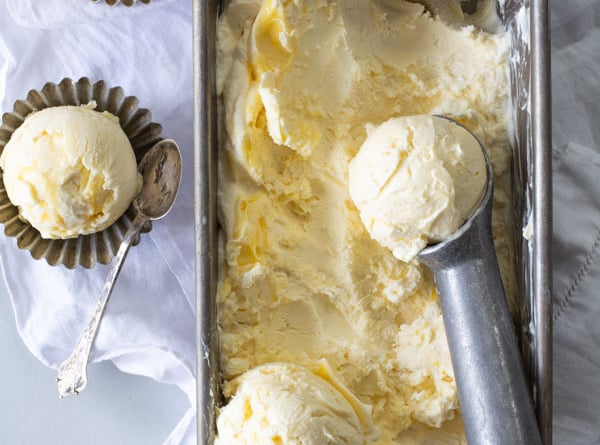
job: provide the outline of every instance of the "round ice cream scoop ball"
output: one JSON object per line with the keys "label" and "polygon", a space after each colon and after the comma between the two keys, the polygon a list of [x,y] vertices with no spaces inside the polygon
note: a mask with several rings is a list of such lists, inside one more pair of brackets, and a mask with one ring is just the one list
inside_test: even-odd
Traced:
{"label": "round ice cream scoop ball", "polygon": [[316,373],[304,367],[289,363],[269,363],[254,368],[234,380],[235,392],[228,404],[221,409],[217,421],[218,436],[215,441],[216,445],[236,444],[241,445],[259,444],[270,445],[320,445],[331,444],[364,445],[372,443],[378,439],[379,434],[373,424],[369,407],[364,405],[343,386],[340,382],[333,378],[328,368],[324,365]]}
{"label": "round ice cream scoop ball", "polygon": [[368,129],[368,137],[349,166],[349,192],[359,211],[362,221],[373,239],[391,250],[398,259],[409,261],[430,242],[437,242],[453,234],[469,216],[480,201],[486,186],[486,162],[479,144],[466,129],[447,120],[426,115],[390,119],[377,127]]}
{"label": "round ice cream scoop ball", "polygon": [[131,144],[121,127],[117,117],[107,112],[95,112],[93,102],[85,106],[63,106],[47,108],[30,114],[14,132],[5,147],[0,158],[4,183],[9,199],[19,210],[19,215],[39,231],[43,238],[71,238],[100,231],[114,223],[127,209],[141,186],[141,178],[137,173],[137,164]]}
{"label": "round ice cream scoop ball", "polygon": [[[414,254],[433,271],[438,290],[468,443],[531,445],[541,444],[540,435],[502,283],[492,238],[491,223],[493,185],[493,172],[484,148],[474,136],[458,123],[444,117],[428,116],[415,116],[393,120],[393,127],[401,132],[401,138],[388,137],[393,143],[370,149],[369,140],[379,129],[373,131],[350,165],[350,193],[360,211],[363,222],[374,239],[383,239],[399,258],[398,252]],[[455,157],[468,150],[447,150],[453,138],[431,137],[430,130],[442,129],[461,134],[460,140],[477,149],[484,163],[484,175],[479,174],[479,168],[466,168],[458,177],[450,171],[447,177],[438,170],[449,162],[445,153]],[[471,194],[461,212],[456,198],[452,206],[452,181],[467,184],[473,178],[464,178],[465,173],[477,178],[471,185],[480,184],[479,177],[483,176],[483,187]],[[367,190],[356,194],[361,175],[367,185]],[[427,148],[420,146],[424,140],[440,145]],[[365,156],[364,147],[370,155],[380,153],[380,159]],[[439,226],[442,220],[444,231],[431,229]],[[393,160],[386,167],[381,159]],[[366,168],[355,163],[372,163]],[[431,166],[432,173],[428,175],[426,166]],[[397,208],[410,214],[402,216]]]}

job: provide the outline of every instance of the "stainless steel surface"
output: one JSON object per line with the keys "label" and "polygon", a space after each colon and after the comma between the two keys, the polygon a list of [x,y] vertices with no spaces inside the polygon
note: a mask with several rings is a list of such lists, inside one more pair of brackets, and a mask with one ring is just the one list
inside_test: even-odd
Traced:
{"label": "stainless steel surface", "polygon": [[511,119],[513,126],[513,174],[515,198],[514,203],[515,220],[523,226],[531,223],[533,236],[531,241],[524,241],[518,225],[515,232],[521,301],[519,334],[526,369],[529,375],[543,442],[547,445],[552,443],[552,281],[551,260],[552,206],[550,91],[550,54],[548,0],[507,0],[501,10],[505,25],[511,36],[510,74],[512,94]]}
{"label": "stainless steel surface", "polygon": [[[513,129],[515,221],[514,236],[517,254],[520,307],[519,333],[526,370],[530,376],[543,443],[551,445],[552,367],[550,238],[551,234],[551,199],[549,79],[548,13],[546,0],[505,0],[499,8],[506,28],[512,35],[511,53],[521,53],[511,64],[511,76],[513,108],[511,121]],[[216,58],[215,45],[218,8],[226,2],[193,0],[194,13],[195,77],[195,115],[194,119],[196,210],[196,295],[198,362],[198,444],[211,445],[214,439],[216,410],[219,405],[218,336],[215,301],[217,274],[217,221],[216,198],[217,166],[217,115],[215,91],[215,76]],[[521,231],[533,210],[533,243],[523,242]],[[516,19],[518,11],[523,11],[531,26],[526,35],[517,32]]]}
{"label": "stainless steel surface", "polygon": [[168,213],[175,201],[181,177],[181,157],[177,145],[172,140],[163,140],[150,149],[141,162],[138,168],[143,177],[143,184],[141,192],[133,201],[133,205],[137,213],[120,246],[91,317],[79,341],[72,354],[59,366],[57,382],[60,397],[75,395],[81,392],[87,384],[87,365],[91,349],[100,325],[101,320],[124,261],[131,245],[145,223],[150,220],[160,219]]}
{"label": "stainless steel surface", "polygon": [[525,375],[512,320],[501,279],[492,237],[491,219],[492,215],[493,175],[491,164],[482,146],[486,162],[487,186],[484,196],[471,217],[449,239],[426,248],[417,257],[433,271],[439,293],[442,310],[467,439],[469,444],[512,445],[540,445],[541,441],[531,396]]}
{"label": "stainless steel surface", "polygon": [[197,368],[197,420],[198,444],[209,445],[214,442],[216,410],[219,403],[218,336],[216,305],[217,265],[217,159],[218,148],[217,133],[216,80],[216,25],[218,10],[218,0],[193,0],[194,48],[194,89],[195,93],[194,132],[195,208],[196,270]]}
{"label": "stainless steel surface", "polygon": [[533,375],[538,417],[545,445],[551,445],[552,439],[552,263],[551,259],[552,233],[552,169],[551,165],[550,62],[550,50],[548,0],[532,0],[531,5],[531,61],[532,67],[531,88],[533,161],[532,166],[533,214],[532,279],[531,299],[534,343],[533,348]]}

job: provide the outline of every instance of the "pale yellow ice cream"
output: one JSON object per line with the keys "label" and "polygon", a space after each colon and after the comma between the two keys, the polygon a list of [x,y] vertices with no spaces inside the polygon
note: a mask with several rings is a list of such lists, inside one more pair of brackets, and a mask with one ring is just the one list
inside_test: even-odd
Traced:
{"label": "pale yellow ice cream", "polygon": [[103,230],[114,222],[125,212],[141,185],[141,178],[138,174],[135,156],[129,140],[121,128],[117,117],[107,112],[102,113],[92,110],[95,104],[91,102],[90,106],[64,106],[47,108],[29,115],[20,127],[15,130],[5,147],[0,158],[4,184],[10,200],[19,210],[19,214],[41,233],[42,238],[70,238]]}
{"label": "pale yellow ice cream", "polygon": [[471,214],[480,201],[486,187],[487,176],[485,159],[479,142],[464,128],[444,118],[426,115],[390,119],[377,127],[367,129],[368,136],[357,154],[349,164],[349,188],[350,196],[360,212],[361,219],[372,238],[391,250],[396,258],[407,262],[413,259],[427,244],[441,241],[453,234]]}
{"label": "pale yellow ice cream", "polygon": [[280,445],[284,444],[291,445],[361,445],[372,443],[379,435],[373,424],[369,408],[363,404],[340,383],[333,378],[326,366],[317,369],[315,373],[298,365],[283,363],[271,363],[254,368],[236,379],[228,385],[234,394],[230,402],[220,413],[217,424],[218,436],[215,445]]}
{"label": "pale yellow ice cream", "polygon": [[505,34],[489,34],[470,26],[460,29],[448,26],[427,14],[421,5],[402,1],[348,0],[328,1],[236,0],[226,10],[219,21],[217,81],[223,119],[223,148],[219,181],[219,203],[222,216],[221,273],[218,297],[222,372],[225,383],[262,364],[285,361],[312,369],[325,359],[343,384],[364,403],[372,406],[373,419],[382,434],[376,444],[464,443],[458,408],[458,399],[436,290],[431,273],[416,261],[401,262],[369,235],[349,194],[348,166],[367,138],[366,124],[377,126],[394,117],[431,114],[447,115],[461,122],[477,135],[489,153],[495,171],[494,236],[501,263],[508,264],[510,236],[506,227],[508,204],[505,174],[508,156],[506,124],[508,39]]}

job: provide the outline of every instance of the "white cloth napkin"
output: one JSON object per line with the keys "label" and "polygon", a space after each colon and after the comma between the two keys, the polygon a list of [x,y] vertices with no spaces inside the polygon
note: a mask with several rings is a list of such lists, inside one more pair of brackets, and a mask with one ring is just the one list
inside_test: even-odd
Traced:
{"label": "white cloth napkin", "polygon": [[[121,85],[127,94],[135,95],[163,126],[163,136],[175,138],[183,151],[184,169],[181,192],[171,214],[155,224],[152,233],[143,236],[141,244],[131,251],[110,303],[91,357],[93,361],[110,359],[124,372],[148,376],[162,382],[177,384],[188,396],[192,407],[167,440],[168,444],[195,444],[195,360],[193,298],[193,226],[191,1],[156,0],[148,6],[108,8],[105,4],[82,0],[0,0],[0,112],[11,110],[14,100],[24,98],[30,88],[41,88],[45,82],[87,76],[93,81],[103,79],[110,85]],[[600,1],[552,2],[554,177],[554,266],[555,280],[554,439],[556,445],[597,444],[600,439],[600,228],[600,129],[596,122],[600,111]],[[14,240],[0,236],[1,264],[14,307],[18,330],[28,348],[42,362],[54,368],[69,354],[84,325],[107,272],[107,266],[72,271],[31,260],[29,253],[17,250]]]}
{"label": "white cloth napkin", "polygon": [[599,444],[600,438],[600,228],[600,154],[576,143],[571,143],[555,156],[554,193],[554,216],[555,234],[553,246],[554,280],[553,322],[554,326],[554,439],[557,445],[579,444],[586,445]]}
{"label": "white cloth napkin", "polygon": [[[66,76],[75,79],[86,76],[95,81],[103,79],[110,86],[121,86],[127,95],[137,96],[141,106],[151,110],[154,121],[163,124],[163,136],[175,139],[181,148],[184,168],[180,192],[171,213],[163,220],[156,222],[152,231],[142,236],[141,243],[130,251],[108,307],[91,356],[93,362],[110,359],[121,371],[148,376],[161,382],[177,384],[188,396],[191,408],[167,440],[169,444],[195,443],[195,355],[193,197],[192,96],[192,10],[190,1],[157,0],[148,5],[111,8],[105,4],[82,0],[2,0],[0,4],[0,112],[11,111],[15,100],[25,98],[29,89],[39,89],[48,81],[57,82]],[[55,367],[70,354],[90,314],[108,271],[108,266],[98,266],[91,270],[47,266],[45,261],[31,260],[29,252],[19,250],[14,239],[0,236],[1,265],[15,312],[18,331],[29,350],[44,364]]]}
{"label": "white cloth napkin", "polygon": [[595,445],[600,443],[600,128],[598,121],[600,109],[600,2],[596,0],[581,0],[573,3],[556,0],[551,3],[552,79],[554,170],[554,237],[553,250],[554,284],[553,294],[554,300],[554,444],[559,445]]}

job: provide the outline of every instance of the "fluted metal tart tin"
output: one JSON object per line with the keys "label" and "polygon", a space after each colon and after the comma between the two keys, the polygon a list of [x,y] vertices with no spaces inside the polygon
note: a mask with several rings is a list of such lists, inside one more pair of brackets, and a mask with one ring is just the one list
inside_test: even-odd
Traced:
{"label": "fluted metal tart tin", "polygon": [[[139,107],[138,98],[126,95],[121,87],[108,87],[104,81],[93,82],[84,77],[76,81],[66,78],[58,83],[46,83],[41,90],[30,90],[25,100],[16,100],[12,112],[8,112],[3,115],[0,130],[0,154],[11,137],[12,133],[21,125],[29,114],[46,108],[65,105],[84,105],[93,100],[96,104],[95,111],[107,111],[118,117],[120,125],[130,141],[138,163],[151,146],[161,140],[162,125],[152,122],[151,111]],[[135,214],[132,206],[114,223],[103,231],[70,239],[44,239],[33,226],[19,217],[18,209],[9,200],[3,181],[3,174],[0,170],[0,223],[4,225],[5,236],[16,238],[18,248],[28,250],[34,259],[44,259],[52,266],[61,264],[70,269],[80,266],[84,268],[92,268],[96,263],[109,264],[116,252],[126,231],[131,225]],[[151,229],[151,223],[144,227],[145,233]]]}
{"label": "fluted metal tart tin", "polygon": [[[136,1],[137,0],[104,0],[107,5],[114,6],[120,3],[128,7],[133,6],[135,5]],[[145,4],[149,4],[152,0],[140,0],[140,3]],[[92,0],[95,2],[102,1],[100,0]]]}

